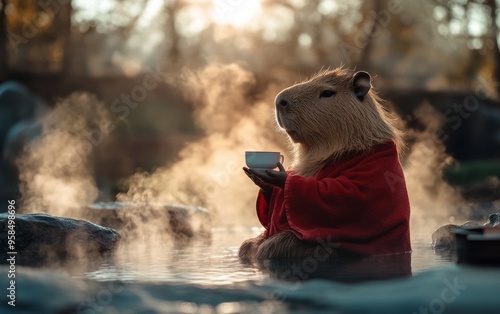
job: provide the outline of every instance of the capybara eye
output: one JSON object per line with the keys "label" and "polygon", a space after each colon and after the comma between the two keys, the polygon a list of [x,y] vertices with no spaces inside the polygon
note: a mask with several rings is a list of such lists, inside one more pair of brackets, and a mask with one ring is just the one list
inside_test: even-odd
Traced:
{"label": "capybara eye", "polygon": [[325,90],[321,92],[320,97],[321,98],[326,98],[333,97],[335,94],[335,92],[330,90]]}

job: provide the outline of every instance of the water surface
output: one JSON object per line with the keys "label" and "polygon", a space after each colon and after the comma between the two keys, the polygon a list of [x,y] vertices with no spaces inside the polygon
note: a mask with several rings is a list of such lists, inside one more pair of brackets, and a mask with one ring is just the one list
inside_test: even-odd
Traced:
{"label": "water surface", "polygon": [[[118,256],[114,258],[98,261],[83,273],[74,272],[75,277],[90,279],[100,281],[116,280],[146,282],[191,284],[215,286],[220,285],[228,285],[248,282],[259,283],[269,278],[280,278],[274,274],[241,264],[237,255],[239,246],[244,240],[257,235],[263,230],[259,228],[213,228],[211,241],[197,241],[191,244],[167,250],[154,249],[150,251],[135,253],[133,249],[129,250],[125,256]],[[407,262],[411,268],[410,274],[416,274],[426,270],[446,265],[452,262],[452,256],[436,254],[429,244],[430,236],[421,236],[412,239],[413,252]],[[371,268],[372,262],[352,270],[353,276],[360,273],[359,268]],[[298,266],[303,268],[301,274],[309,272],[310,264],[305,263]],[[384,268],[390,270],[397,266],[398,260]],[[342,272],[350,277],[348,270]],[[289,266],[286,265],[282,267],[298,267],[293,265]],[[381,272],[377,268],[374,272]],[[331,267],[338,267],[336,264]]]}

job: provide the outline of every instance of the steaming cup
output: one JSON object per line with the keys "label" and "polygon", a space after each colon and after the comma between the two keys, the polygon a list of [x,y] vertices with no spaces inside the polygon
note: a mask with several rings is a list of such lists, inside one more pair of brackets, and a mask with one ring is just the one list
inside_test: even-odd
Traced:
{"label": "steaming cup", "polygon": [[246,151],[245,153],[246,165],[250,168],[255,170],[259,170],[272,169],[276,168],[278,162],[283,163],[284,161],[284,156],[278,152],[253,151]]}

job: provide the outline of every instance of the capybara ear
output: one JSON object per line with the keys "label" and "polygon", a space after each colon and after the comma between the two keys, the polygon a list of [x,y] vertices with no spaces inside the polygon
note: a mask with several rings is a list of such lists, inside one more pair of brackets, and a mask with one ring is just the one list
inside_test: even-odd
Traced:
{"label": "capybara ear", "polygon": [[371,81],[370,83],[371,78],[369,74],[368,73],[363,71],[358,71],[360,72],[355,73],[353,77],[352,88],[355,94],[358,99],[362,100],[364,96],[368,93],[371,87]]}

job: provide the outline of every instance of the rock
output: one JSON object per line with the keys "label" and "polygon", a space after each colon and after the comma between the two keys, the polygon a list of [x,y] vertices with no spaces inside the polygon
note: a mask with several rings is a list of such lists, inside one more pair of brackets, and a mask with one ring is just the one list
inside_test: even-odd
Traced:
{"label": "rock", "polygon": [[451,247],[455,245],[455,237],[453,233],[450,231],[454,228],[459,226],[452,224],[447,224],[439,227],[433,232],[431,245],[435,248],[440,248]]}
{"label": "rock", "polygon": [[210,216],[207,210],[200,207],[181,205],[173,205],[161,203],[144,203],[136,202],[132,203],[122,202],[98,202],[90,205],[79,211],[78,218],[88,220],[101,225],[117,229],[124,238],[125,243],[131,238],[135,238],[146,233],[160,235],[165,235],[165,239],[170,238],[179,241],[184,241],[196,238],[201,238],[205,239],[210,238],[211,232],[211,225]]}
{"label": "rock", "polygon": [[472,221],[467,221],[460,226],[460,227],[465,228],[470,228],[481,227],[483,226],[479,223]]}
{"label": "rock", "polygon": [[500,213],[492,213],[491,215],[490,213],[488,220],[485,225],[485,226],[492,227],[496,227],[500,226]]}
{"label": "rock", "polygon": [[[474,221],[467,221],[460,226],[452,224],[446,224],[439,227],[433,232],[432,237],[431,245],[435,248],[439,248],[443,249],[452,248],[456,245],[455,236],[452,232],[453,227],[469,228],[473,228],[482,227],[484,226]],[[500,226],[500,213],[493,213],[489,215],[488,221],[483,225],[489,227]]]}
{"label": "rock", "polygon": [[[17,252],[16,257],[16,263],[25,264],[36,264],[55,261],[63,261],[67,259],[78,258],[83,256],[87,259],[104,254],[113,250],[118,240],[119,236],[118,232],[113,229],[97,225],[87,221],[68,218],[58,217],[42,214],[16,214],[14,221],[15,241],[13,251]],[[8,231],[11,230],[8,226],[8,215],[5,213],[0,214],[0,245],[2,248],[0,255],[0,263],[6,263],[7,252],[12,251],[8,246],[7,240]]]}

